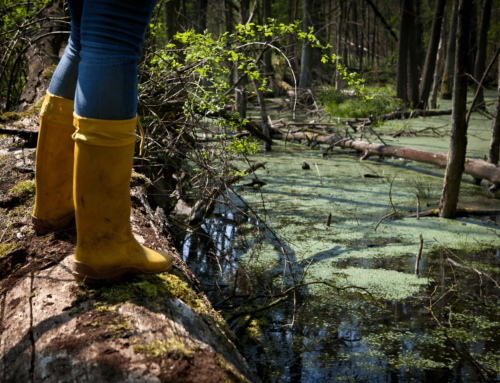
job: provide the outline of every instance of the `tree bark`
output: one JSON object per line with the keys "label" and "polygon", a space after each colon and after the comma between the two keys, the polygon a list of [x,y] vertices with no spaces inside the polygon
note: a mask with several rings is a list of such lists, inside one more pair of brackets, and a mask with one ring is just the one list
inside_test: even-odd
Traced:
{"label": "tree bark", "polygon": [[475,0],[473,2],[471,14],[471,28],[469,38],[469,49],[468,60],[467,73],[474,74],[475,62],[477,54],[478,32],[478,9],[480,5],[481,0]]}
{"label": "tree bark", "polygon": [[352,66],[354,67],[356,63],[355,60],[357,59],[359,62],[359,50],[358,31],[358,27],[357,6],[357,1],[353,1],[355,2],[352,2],[352,23],[350,24],[352,29],[352,41],[354,50],[353,58],[354,56],[353,64]]}
{"label": "tree bark", "polygon": [[[307,87],[309,84],[309,79],[311,62],[312,49],[311,44],[307,40],[303,40],[301,67],[299,83],[299,87]],[[312,9],[312,0],[303,0],[303,32],[309,33],[309,28],[311,25],[311,18],[310,13]]]}
{"label": "tree bark", "polygon": [[204,32],[207,28],[207,16],[208,0],[198,0],[198,12],[197,29],[197,33],[201,34],[205,33]]}
{"label": "tree bark", "polygon": [[491,139],[490,143],[489,150],[488,162],[498,166],[499,157],[500,137],[500,61],[499,59],[498,83],[497,102],[496,106],[495,115],[492,124],[492,130]]}
{"label": "tree bark", "polygon": [[[261,121],[262,131],[265,136],[270,137],[270,132],[268,118],[264,97],[260,89],[260,85],[258,80],[252,78],[252,80],[259,104],[259,108],[261,117]],[[266,151],[271,151],[272,149],[271,143],[265,140],[264,145]]]}
{"label": "tree bark", "polygon": [[[478,86],[477,82],[482,78],[485,67],[486,54],[487,46],[487,35],[489,27],[492,4],[492,0],[484,0],[482,7],[480,27],[478,42],[478,46],[477,53],[474,70],[474,76],[476,81],[474,81],[474,89],[477,90]],[[484,109],[484,102],[483,89],[480,87],[477,100],[477,107]]]}
{"label": "tree bark", "polygon": [[400,29],[398,45],[397,79],[396,89],[397,97],[401,99],[406,103],[407,101],[407,77],[408,55],[408,47],[410,31],[411,17],[411,0],[403,0],[402,3],[400,19]]}
{"label": "tree bark", "polygon": [[[247,103],[246,92],[247,76],[245,76],[238,86],[235,89],[235,96],[236,110],[240,115],[241,119],[242,118],[246,117],[246,105]],[[244,24],[248,21],[249,15],[249,0],[240,0],[239,21],[240,24]],[[239,79],[240,77],[244,75],[244,71],[239,69],[238,68],[239,64],[237,61],[235,64],[235,80]]]}
{"label": "tree bark", "polygon": [[[225,13],[226,31],[230,34],[234,33],[233,32],[233,9],[230,2],[232,0],[225,0]],[[235,69],[234,64],[235,63],[229,63],[230,76],[229,77],[229,84],[230,88],[232,88],[234,84]]]}
{"label": "tree bark", "polygon": [[432,79],[435,70],[441,34],[443,17],[446,4],[446,0],[437,0],[435,5],[430,38],[429,45],[428,47],[419,91],[420,107],[425,107],[428,101],[429,95],[431,89]]}
{"label": "tree bark", "polygon": [[[340,14],[338,15],[336,29],[336,54],[339,58],[341,54],[341,46],[342,42],[341,33],[341,23],[343,19],[344,11],[344,5],[343,0],[339,0],[339,4]],[[342,90],[342,83],[343,79],[339,71],[335,68],[335,91],[339,91]],[[339,64],[339,60],[337,60],[337,65]]]}
{"label": "tree bark", "polygon": [[[294,73],[296,78],[298,73],[297,69],[298,67],[297,63],[296,50],[296,38],[294,34],[289,34],[287,40],[286,55],[290,61],[291,68],[290,69]],[[296,15],[296,10],[294,0],[289,0],[289,24],[294,23]],[[285,65],[282,78],[283,81],[286,81],[286,74],[288,67],[288,63],[285,62]],[[295,78],[291,74],[291,79]]]}
{"label": "tree bark", "polygon": [[170,41],[174,43],[179,47],[181,45],[173,39],[177,32],[181,31],[181,25],[180,21],[181,8],[180,10],[181,5],[180,0],[170,0],[164,4],[165,29],[167,41]]}
{"label": "tree bark", "polygon": [[467,108],[466,104],[467,98],[467,79],[466,75],[468,48],[470,25],[470,15],[472,4],[472,0],[460,0],[458,8],[457,44],[456,49],[454,86],[452,106],[451,131],[450,147],[448,155],[448,161],[444,179],[444,184],[439,209],[439,216],[442,218],[455,218],[456,211],[466,153],[467,139],[467,127],[466,116]]}
{"label": "tree bark", "polygon": [[373,10],[376,16],[380,19],[384,26],[388,31],[395,41],[398,42],[398,37],[389,25],[383,16],[379,11],[376,6],[373,2],[372,0],[365,0],[371,7]]}
{"label": "tree bark", "polygon": [[[67,40],[68,35],[62,34],[54,34],[43,38],[37,41],[27,52],[25,56],[28,64],[29,72],[28,80],[20,97],[16,110],[18,112],[24,111],[30,106],[42,97],[44,97],[49,85],[50,79],[42,75],[45,70],[54,65],[57,65],[60,59],[59,54],[63,42]],[[49,20],[41,23],[39,32],[31,38],[35,39],[39,36],[53,32],[63,31],[69,29],[66,25],[57,21]],[[42,18],[59,18],[64,17],[64,1],[57,1],[40,16]]]}
{"label": "tree bark", "polygon": [[[361,73],[362,71],[363,66],[364,50],[365,28],[365,23],[366,13],[365,9],[363,5],[361,5],[361,7],[360,11],[362,16],[361,19],[360,37],[359,40],[359,68],[358,72]],[[362,1],[361,4],[363,4]]]}
{"label": "tree bark", "polygon": [[453,0],[452,21],[451,20],[450,32],[447,50],[447,55],[444,74],[443,77],[440,99],[452,99],[452,94],[453,82],[455,62],[456,40],[457,23],[458,9],[458,4],[459,0]]}
{"label": "tree bark", "polygon": [[[264,18],[263,23],[267,25],[268,23],[268,19],[273,17],[272,16],[272,0],[264,0],[263,2],[264,14]],[[270,73],[273,72],[272,59],[272,51],[270,48],[264,55],[264,59],[265,71],[266,73]],[[266,41],[271,41],[271,37],[267,37]]]}
{"label": "tree bark", "polygon": [[419,50],[421,50],[421,40],[418,34],[418,29],[416,21],[419,18],[418,9],[414,1],[410,10],[411,14],[408,18],[409,25],[408,48],[407,63],[408,61],[408,100],[411,108],[417,107],[419,103],[419,83],[420,79],[419,60]]}
{"label": "tree bark", "polygon": [[[432,109],[437,109],[437,99],[439,88],[439,86],[441,83],[443,60],[445,53],[444,49],[445,45],[446,35],[446,22],[442,22],[441,29],[441,35],[437,55],[434,76],[431,98],[430,107]],[[443,14],[446,15],[446,9]]]}

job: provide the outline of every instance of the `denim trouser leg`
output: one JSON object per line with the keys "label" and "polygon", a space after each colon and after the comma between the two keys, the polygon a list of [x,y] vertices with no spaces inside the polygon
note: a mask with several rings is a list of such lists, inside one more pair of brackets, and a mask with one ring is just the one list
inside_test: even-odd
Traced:
{"label": "denim trouser leg", "polygon": [[[72,18],[81,10],[80,23],[72,23],[71,42],[71,49],[67,49],[54,75],[56,76],[54,88],[50,87],[49,92],[59,96],[75,100],[75,113],[81,117],[108,120],[122,120],[135,118],[137,110],[137,96],[138,76],[137,65],[141,57],[145,33],[150,21],[156,0],[83,0],[83,6],[78,8],[82,1],[67,0]],[[77,81],[74,85],[74,66],[78,56],[80,60],[77,71]],[[69,92],[72,83],[74,97],[67,97],[63,90]],[[59,66],[65,64],[60,71]],[[76,41],[79,35],[79,43]]]}
{"label": "denim trouser leg", "polygon": [[64,54],[59,63],[52,77],[49,87],[49,93],[67,99],[74,100],[78,76],[78,67],[80,60],[80,52],[81,48],[80,41],[80,33],[81,19],[83,8],[84,0],[72,0],[67,2],[71,18],[71,36],[65,50]]}

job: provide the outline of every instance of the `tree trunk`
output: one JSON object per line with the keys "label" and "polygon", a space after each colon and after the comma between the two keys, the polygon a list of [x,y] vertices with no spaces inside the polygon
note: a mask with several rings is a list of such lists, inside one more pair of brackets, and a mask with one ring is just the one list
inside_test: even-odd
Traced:
{"label": "tree trunk", "polygon": [[[301,67],[299,85],[301,87],[307,87],[309,84],[309,79],[311,62],[312,50],[311,44],[307,40],[303,40]],[[311,17],[310,13],[312,9],[312,0],[303,0],[303,32],[309,33],[309,28],[311,25]]]}
{"label": "tree trunk", "polygon": [[384,26],[385,27],[396,42],[398,41],[398,39],[396,35],[383,16],[379,11],[376,6],[373,2],[372,0],[365,0],[372,8],[376,17],[378,17],[382,22]]}
{"label": "tree trunk", "polygon": [[[340,14],[338,15],[336,29],[336,53],[337,57],[340,57],[342,39],[341,36],[341,23],[343,19],[344,7],[343,0],[339,0],[339,4]],[[343,79],[339,71],[335,68],[335,91],[338,91],[342,90],[342,83]],[[337,65],[339,64],[339,60],[337,60]]]}
{"label": "tree trunk", "polygon": [[[29,70],[28,80],[20,97],[19,102],[16,108],[17,113],[24,111],[31,105],[44,96],[49,86],[50,78],[42,74],[50,67],[58,64],[60,57],[60,52],[63,42],[68,40],[69,35],[61,33],[47,36],[35,42],[25,55]],[[31,38],[35,40],[40,36],[50,33],[68,30],[68,26],[57,21],[49,20],[41,23],[39,32]],[[64,1],[58,1],[39,16],[42,18],[60,18],[65,16],[64,11]]]}
{"label": "tree trunk", "polygon": [[358,72],[361,73],[362,71],[363,66],[364,50],[365,28],[365,16],[366,18],[365,12],[366,14],[365,9],[363,5],[361,5],[361,9],[360,9],[362,17],[361,20],[360,36],[359,43],[359,68]]}
{"label": "tree trunk", "polygon": [[207,16],[208,0],[198,0],[198,16],[197,29],[197,33],[202,34],[207,28]]}
{"label": "tree trunk", "polygon": [[411,10],[412,0],[403,0],[402,3],[400,19],[400,29],[398,45],[397,79],[396,89],[398,98],[402,99],[406,103],[407,101],[407,80],[408,58],[408,48],[410,32],[411,18]]}
{"label": "tree trunk", "polygon": [[[233,9],[230,3],[231,0],[226,0],[225,3],[225,13],[226,31],[230,34],[234,33],[233,32]],[[229,62],[229,67],[230,72],[229,81],[229,85],[231,88],[234,84],[234,78],[235,74],[234,63]]]}
{"label": "tree trunk", "polygon": [[417,64],[419,75],[422,73],[422,67],[424,59],[424,54],[422,45],[423,37],[423,29],[421,17],[421,1],[413,1],[414,13],[414,26],[415,24],[414,30],[417,56]]}
{"label": "tree trunk", "polygon": [[488,162],[498,166],[499,157],[500,137],[500,59],[499,61],[498,80],[498,85],[497,102],[496,106],[495,115],[492,124],[492,130],[491,139],[490,143],[489,150]]}
{"label": "tree trunk", "polygon": [[428,47],[419,91],[420,107],[425,107],[428,101],[429,95],[431,89],[432,77],[435,70],[441,33],[444,16],[444,12],[446,4],[446,0],[437,0],[435,5],[430,38],[429,45]]}
{"label": "tree trunk", "polygon": [[452,21],[451,20],[450,32],[447,51],[447,56],[443,78],[440,99],[451,99],[452,95],[453,81],[455,64],[456,36],[457,24],[458,8],[458,4],[459,0],[453,0]]}
{"label": "tree trunk", "polygon": [[470,25],[470,16],[472,0],[460,0],[458,8],[457,44],[456,49],[454,85],[452,109],[450,147],[448,155],[448,161],[444,179],[444,184],[439,209],[439,216],[442,218],[455,218],[462,175],[466,157],[467,135],[467,124],[466,119],[467,107],[466,103],[467,99],[467,79],[466,75],[468,48]]}
{"label": "tree trunk", "polygon": [[[437,109],[437,98],[439,87],[441,83],[441,77],[443,70],[443,59],[445,54],[444,47],[445,49],[446,31],[446,22],[442,22],[441,29],[441,35],[437,55],[434,76],[431,98],[430,107],[432,109]],[[446,9],[443,14],[446,15]]]}
{"label": "tree trunk", "polygon": [[[478,86],[477,82],[479,82],[483,75],[485,67],[486,54],[487,46],[487,35],[489,27],[492,4],[492,0],[484,0],[482,7],[480,27],[478,43],[478,47],[474,70],[474,78],[475,76],[474,86],[475,92]],[[484,109],[484,103],[483,90],[481,87],[479,90],[478,97],[476,103],[477,107]]]}
{"label": "tree trunk", "polygon": [[[270,132],[268,118],[264,97],[260,89],[260,85],[258,80],[252,79],[255,91],[258,99],[261,118],[261,122],[262,130],[263,134],[270,138]],[[272,149],[271,143],[265,141],[264,146],[266,151],[271,151]]]}
{"label": "tree trunk", "polygon": [[181,31],[181,25],[180,20],[181,8],[180,10],[181,5],[180,0],[170,0],[164,4],[165,29],[167,41],[173,42],[180,48],[180,44],[173,39],[177,32]]}
{"label": "tree trunk", "polygon": [[[274,88],[273,84],[273,72],[274,72],[272,64],[272,49],[268,49],[268,51],[264,55],[264,70],[268,79],[270,84],[270,88]],[[268,19],[272,17],[272,0],[264,0],[263,5],[264,11],[263,9],[264,19],[263,24],[268,24]],[[267,36],[266,41],[270,42],[273,38]]]}
{"label": "tree trunk", "polygon": [[[287,40],[286,55],[290,61],[291,67],[290,69],[297,77],[298,71],[296,52],[296,38],[294,34],[289,34]],[[289,0],[289,24],[292,24],[294,22],[296,15],[296,10],[294,0]],[[285,62],[285,68],[283,72],[282,80],[285,81],[287,68],[288,68],[288,63]],[[293,80],[294,76],[290,75],[291,79]]]}
{"label": "tree trunk", "polygon": [[352,39],[353,47],[353,56],[354,58],[352,66],[355,67],[357,59],[359,62],[359,49],[358,28],[357,6],[357,1],[353,1],[355,2],[352,2],[352,21],[351,25],[352,29],[352,35],[353,41]]}
{"label": "tree trunk", "polygon": [[[246,93],[247,75],[235,89],[235,96],[236,110],[240,115],[241,119],[246,117],[246,106],[247,102]],[[240,0],[239,21],[240,24],[244,24],[248,21],[249,15],[249,0]],[[238,69],[239,64],[237,61],[235,64],[235,79],[237,80],[244,75],[244,70]]]}
{"label": "tree trunk", "polygon": [[471,14],[471,29],[469,37],[469,49],[468,60],[467,73],[474,74],[475,62],[477,54],[478,32],[478,11],[480,0],[474,0],[473,2]]}
{"label": "tree trunk", "polygon": [[411,9],[411,15],[408,19],[409,25],[408,27],[410,32],[408,38],[408,100],[411,108],[417,107],[419,103],[419,83],[420,79],[419,58],[419,50],[421,50],[421,40],[419,36],[418,29],[416,21],[419,17],[418,11],[419,9],[414,2]]}

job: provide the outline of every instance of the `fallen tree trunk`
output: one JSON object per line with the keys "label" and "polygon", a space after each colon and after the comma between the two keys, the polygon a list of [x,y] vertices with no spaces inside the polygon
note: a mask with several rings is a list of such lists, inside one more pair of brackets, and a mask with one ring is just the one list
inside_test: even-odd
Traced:
{"label": "fallen tree trunk", "polygon": [[429,110],[416,109],[412,111],[398,111],[383,115],[377,116],[372,116],[368,118],[357,118],[353,120],[344,121],[344,125],[350,125],[360,123],[365,123],[369,125],[376,121],[385,121],[390,120],[410,118],[425,117],[432,117],[446,115],[451,115],[452,109],[447,110],[437,111],[433,110],[429,111]]}
{"label": "fallen tree trunk", "polygon": [[[479,216],[491,216],[500,215],[500,209],[486,209],[464,208],[457,208],[456,217]],[[419,212],[419,217],[439,217],[439,208]],[[418,217],[416,213],[407,216],[407,218]]]}
{"label": "fallen tree trunk", "polygon": [[[444,168],[447,164],[447,153],[435,152],[400,146],[375,144],[353,139],[341,139],[336,137],[314,133],[292,133],[288,134],[274,135],[274,138],[278,138],[289,141],[298,141],[307,140],[311,142],[315,142],[327,144],[331,146],[339,146],[343,148],[351,148],[363,153],[360,159],[363,160],[373,156],[397,157],[439,166]],[[480,159],[466,158],[465,163],[465,173],[470,175],[476,179],[485,179],[495,183],[500,182],[500,167]]]}

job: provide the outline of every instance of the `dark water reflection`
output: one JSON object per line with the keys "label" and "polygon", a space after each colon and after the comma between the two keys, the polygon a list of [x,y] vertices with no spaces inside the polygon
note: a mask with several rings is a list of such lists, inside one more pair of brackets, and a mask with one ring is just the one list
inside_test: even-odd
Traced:
{"label": "dark water reflection", "polygon": [[[251,363],[263,381],[268,382],[468,382],[481,381],[479,369],[485,378],[495,380],[499,378],[500,362],[500,326],[499,289],[490,277],[496,280],[500,273],[500,249],[469,254],[442,249],[424,258],[420,265],[421,275],[433,279],[427,289],[401,301],[380,301],[383,307],[358,293],[352,292],[338,294],[332,290],[303,290],[297,291],[295,307],[292,296],[287,302],[248,320],[247,325],[257,329],[257,336],[252,337],[248,330],[238,322],[229,322],[244,345]],[[234,292],[239,295],[274,291],[279,293],[280,283],[276,282],[282,266],[245,268],[246,264],[241,257],[264,241],[273,241],[259,224],[241,213],[226,212],[215,216],[194,232],[187,234],[178,245],[184,259],[204,286],[211,301],[215,304],[222,302]],[[406,256],[392,259],[344,259],[334,263],[337,268],[357,267],[361,268],[395,270],[404,273],[412,272],[415,258]],[[243,297],[215,306],[226,309]],[[437,321],[445,328],[448,337],[444,336]],[[258,326],[251,325],[253,318],[258,320]],[[469,267],[483,270],[481,275]],[[229,309],[222,313],[229,317]],[[433,315],[428,308],[432,304]]]}

